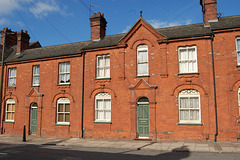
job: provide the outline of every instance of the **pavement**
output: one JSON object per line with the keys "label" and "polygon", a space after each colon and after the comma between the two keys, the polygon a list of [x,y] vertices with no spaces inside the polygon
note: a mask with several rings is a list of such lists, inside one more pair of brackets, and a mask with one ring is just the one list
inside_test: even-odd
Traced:
{"label": "pavement", "polygon": [[172,152],[200,152],[223,153],[240,153],[240,142],[224,142],[202,141],[168,141],[164,140],[158,141],[154,141],[132,140],[107,140],[91,139],[69,138],[44,137],[30,136],[26,136],[26,142],[22,142],[22,136],[18,135],[14,135],[0,134],[0,143],[15,144],[26,144],[45,145],[68,146],[80,147],[95,148],[113,148],[117,149],[140,150],[152,150]]}

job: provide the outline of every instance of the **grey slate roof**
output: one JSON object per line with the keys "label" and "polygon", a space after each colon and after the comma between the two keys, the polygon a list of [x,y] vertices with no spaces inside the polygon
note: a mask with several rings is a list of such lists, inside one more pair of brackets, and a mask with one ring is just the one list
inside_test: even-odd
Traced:
{"label": "grey slate roof", "polygon": [[[11,55],[11,53],[15,50],[13,48],[9,47],[5,47],[5,49],[4,60]],[[2,51],[3,47],[4,46],[0,45],[0,62],[2,58]]]}
{"label": "grey slate roof", "polygon": [[[32,49],[25,50],[23,51],[18,55],[16,55],[16,51],[12,53],[6,60],[5,62],[17,62],[22,61],[39,59],[46,58],[56,57],[72,55],[81,53],[83,48],[89,44],[91,42],[89,41],[85,41],[87,42],[82,42],[72,43],[60,45],[44,47]],[[15,49],[16,50],[16,46],[14,46]]]}
{"label": "grey slate roof", "polygon": [[169,39],[184,38],[195,37],[211,35],[211,30],[207,27],[203,27],[205,26],[201,23],[202,24],[196,24],[180,26],[172,27],[162,28],[156,29],[157,32],[166,36],[168,40]]}
{"label": "grey slate roof", "polygon": [[229,29],[234,28],[240,28],[240,15],[236,15],[238,16],[222,17],[221,16],[218,20],[218,22],[214,22],[210,23],[212,31],[213,30]]}
{"label": "grey slate roof", "polygon": [[[15,49],[14,50],[10,56],[6,60],[6,62],[16,62],[30,60],[46,58],[65,56],[69,55],[80,54],[82,50],[94,49],[108,47],[117,46],[118,42],[127,34],[125,33],[120,34],[107,36],[106,36],[98,41],[89,42],[91,41],[72,43],[66,44],[39,48],[22,51],[20,55],[16,55],[16,46],[12,47],[11,50]],[[187,38],[205,36],[211,36],[211,30],[227,29],[234,28],[240,28],[240,14],[239,16],[223,17],[219,18],[218,22],[211,22],[211,27],[204,27],[203,23],[187,25],[172,27],[161,28],[155,29],[159,34],[164,35],[166,39],[170,39]]]}

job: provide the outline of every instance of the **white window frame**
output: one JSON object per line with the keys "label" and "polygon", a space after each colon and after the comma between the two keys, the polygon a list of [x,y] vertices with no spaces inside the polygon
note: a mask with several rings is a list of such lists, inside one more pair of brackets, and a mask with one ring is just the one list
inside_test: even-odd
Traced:
{"label": "white window frame", "polygon": [[[179,92],[178,100],[179,104],[179,123],[188,124],[201,124],[201,109],[200,98],[200,94],[197,90],[189,89],[185,89],[187,90],[183,90]],[[181,98],[188,98],[188,102],[190,107],[190,98],[192,98],[193,97],[197,97],[198,99],[198,104],[199,104],[198,108],[190,108],[192,107],[186,108],[182,108],[181,105]],[[191,120],[190,117],[191,119],[191,114],[190,112],[194,110],[198,110],[199,111],[198,115],[199,119],[197,120]],[[181,111],[189,111],[189,119],[187,120],[181,119]]]}
{"label": "white window frame", "polygon": [[39,86],[40,71],[40,65],[34,65],[33,67],[33,71],[32,75],[33,73],[32,84],[34,86]]}
{"label": "white window frame", "polygon": [[[100,79],[103,78],[110,78],[110,54],[105,54],[107,55],[99,55],[97,56],[96,71],[96,78]],[[101,66],[99,63],[99,58],[103,58],[104,64]],[[99,73],[101,69],[102,71],[103,69],[103,73],[104,73],[102,77]],[[109,59],[109,64],[106,63],[107,59]],[[109,73],[109,75],[107,75],[107,70]]]}
{"label": "white window frame", "polygon": [[[16,67],[14,68],[9,68],[8,72],[9,70],[8,83],[8,87],[15,87],[16,86],[16,82],[17,68]],[[11,81],[12,79],[12,83]]]}
{"label": "white window frame", "polygon": [[[70,62],[63,62],[59,63],[59,84],[70,84],[70,69],[71,65],[70,67]],[[66,71],[61,71],[61,66],[64,65],[64,70]],[[64,82],[61,82],[61,78],[63,75],[64,78]],[[67,78],[69,75],[69,82],[66,81],[68,81]],[[67,66],[67,65],[69,65],[69,71]]]}
{"label": "white window frame", "polygon": [[[184,47],[179,47],[178,50],[179,66],[179,73],[198,73],[198,69],[197,54],[197,47],[195,46],[188,46]],[[190,57],[189,51],[190,49],[194,49],[195,50],[194,54]],[[187,56],[186,54],[184,58],[183,52],[180,51],[182,50],[186,50]],[[193,70],[190,70],[190,65],[192,65]],[[186,63],[186,65],[183,64]]]}
{"label": "white window frame", "polygon": [[[111,96],[109,93],[101,92],[103,93],[98,93],[95,97],[95,122],[111,122]],[[98,101],[102,101],[103,103],[103,108],[101,109],[99,109],[98,105]],[[98,118],[98,114],[99,112],[103,112],[103,119]],[[110,101],[110,108],[107,109],[106,106],[106,102],[109,101]],[[108,119],[107,117],[107,113],[109,113],[110,111],[110,116]]]}
{"label": "white window frame", "polygon": [[[70,100],[68,98],[64,97],[65,98],[59,98],[57,101],[57,124],[69,125],[70,123],[70,106],[71,108],[70,104]],[[63,109],[64,111],[60,112],[59,109],[59,104],[62,104],[63,105]],[[63,119],[64,119],[63,121],[59,121],[59,114],[63,114]],[[65,106],[67,104],[69,104],[69,112],[65,111]],[[69,114],[69,122],[66,122],[66,114]]]}
{"label": "white window frame", "polygon": [[[6,102],[6,110],[5,121],[10,122],[14,122],[15,114],[16,107],[15,102],[15,100],[13,99],[7,99]],[[8,111],[8,105],[11,105],[11,108],[14,103],[15,108],[14,106],[14,111]],[[7,119],[8,117],[7,118],[8,114],[9,112],[11,115],[11,119]],[[12,118],[12,115],[14,115],[14,118]]]}
{"label": "white window frame", "polygon": [[[236,40],[236,45],[237,59],[237,65],[240,65],[240,37],[237,37]],[[237,45],[239,44],[239,46]],[[238,42],[239,40],[239,43]]]}
{"label": "white window frame", "polygon": [[[148,76],[149,74],[149,64],[148,59],[149,59],[148,57],[148,46],[144,44],[140,45],[137,47],[137,76]],[[147,59],[144,61],[140,59],[139,53],[142,53],[140,52],[145,52],[147,54],[146,58],[147,56]],[[146,67],[146,72],[144,73],[140,73],[140,68],[139,66],[143,64],[146,64],[147,68]]]}

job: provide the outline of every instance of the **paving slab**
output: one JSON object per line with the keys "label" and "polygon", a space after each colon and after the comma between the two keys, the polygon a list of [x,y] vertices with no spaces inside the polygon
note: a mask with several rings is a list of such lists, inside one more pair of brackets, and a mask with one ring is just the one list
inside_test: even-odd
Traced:
{"label": "paving slab", "polygon": [[237,149],[233,147],[222,147],[222,151],[220,152],[237,152]]}

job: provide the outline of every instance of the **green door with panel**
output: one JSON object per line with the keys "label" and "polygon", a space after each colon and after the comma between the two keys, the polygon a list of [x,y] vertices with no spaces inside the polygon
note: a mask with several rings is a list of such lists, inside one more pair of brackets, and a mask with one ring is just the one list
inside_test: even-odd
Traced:
{"label": "green door with panel", "polygon": [[38,111],[37,104],[33,104],[31,107],[30,123],[30,134],[32,135],[36,135],[37,127],[37,123]]}
{"label": "green door with panel", "polygon": [[149,137],[149,130],[150,126],[149,121],[149,104],[138,104],[137,109],[137,122],[138,136],[139,138],[144,137]]}

